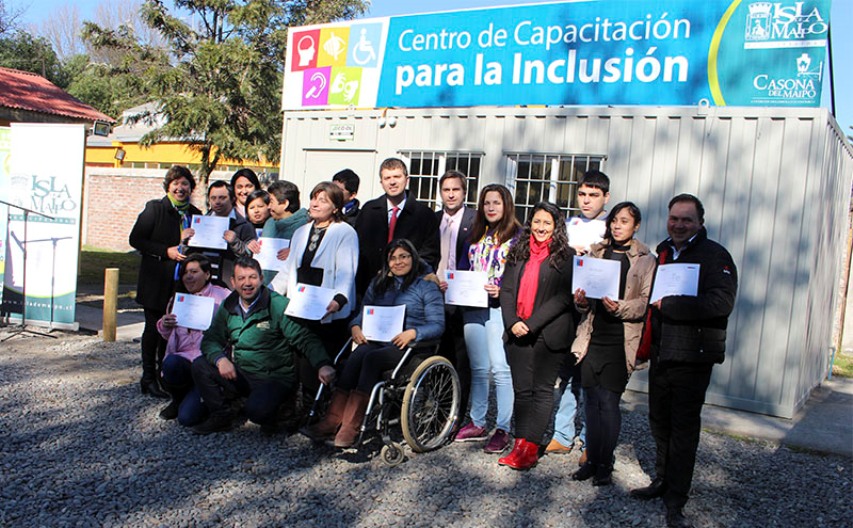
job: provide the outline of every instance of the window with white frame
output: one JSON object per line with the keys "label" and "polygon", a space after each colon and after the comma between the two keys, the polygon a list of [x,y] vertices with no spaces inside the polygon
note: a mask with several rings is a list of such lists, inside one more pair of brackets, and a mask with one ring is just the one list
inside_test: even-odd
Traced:
{"label": "window with white frame", "polygon": [[434,210],[440,209],[441,205],[439,189],[439,179],[447,170],[458,170],[467,176],[467,192],[465,204],[476,208],[479,185],[481,165],[483,154],[476,152],[430,151],[401,151],[401,155],[409,168],[409,191],[419,201],[427,205]]}
{"label": "window with white frame", "polygon": [[587,170],[601,170],[605,160],[605,156],[585,155],[510,153],[507,156],[507,174],[506,181],[515,198],[516,216],[523,223],[535,204],[540,201],[548,201],[554,203],[569,217],[580,213],[576,201],[577,183]]}

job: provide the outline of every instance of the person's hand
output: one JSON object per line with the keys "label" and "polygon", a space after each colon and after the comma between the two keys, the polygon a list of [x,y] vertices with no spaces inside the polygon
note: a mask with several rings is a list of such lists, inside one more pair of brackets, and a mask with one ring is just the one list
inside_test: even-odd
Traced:
{"label": "person's hand", "polygon": [[327,305],[325,316],[324,314],[323,318],[324,318],[330,315],[339,311],[341,307],[339,303],[337,301],[333,300]]}
{"label": "person's hand", "polygon": [[353,341],[356,345],[360,345],[365,344],[368,342],[361,329],[361,327],[356,325],[351,328],[351,332]]}
{"label": "person's hand", "polygon": [[165,314],[161,319],[162,324],[166,328],[173,328],[177,327],[177,319],[176,315],[172,314]]}
{"label": "person's hand", "polygon": [[237,236],[235,232],[231,230],[226,230],[223,234],[223,238],[230,244],[234,242],[237,238]]}
{"label": "person's hand", "polygon": [[491,284],[486,284],[484,287],[490,297],[494,298],[498,298],[500,293],[500,286],[495,285]]}
{"label": "person's hand", "polygon": [[250,240],[246,245],[246,246],[253,254],[257,254],[260,253],[261,249],[261,245],[258,240]]}
{"label": "person's hand", "polygon": [[577,306],[585,309],[588,305],[588,299],[586,298],[585,291],[579,288],[579,289],[575,291],[574,296],[574,301]]}
{"label": "person's hand", "polygon": [[512,334],[516,337],[522,337],[528,334],[530,330],[526,323],[522,321],[518,321],[512,326],[510,330]]}
{"label": "person's hand", "polygon": [[588,250],[584,247],[580,246],[571,246],[575,251],[577,255],[578,256],[582,256],[586,254]]}
{"label": "person's hand", "polygon": [[169,259],[175,261],[180,262],[186,259],[186,255],[183,255],[179,250],[179,246],[173,246],[168,248],[167,249],[167,255]]}
{"label": "person's hand", "polygon": [[237,376],[236,375],[236,370],[232,362],[226,357],[222,357],[217,361],[216,366],[220,375],[227,380],[235,380]]}
{"label": "person's hand", "polygon": [[440,281],[439,286],[441,292],[444,293],[445,293],[448,287],[448,283],[445,281]]}
{"label": "person's hand", "polygon": [[327,365],[320,368],[318,372],[318,377],[320,382],[325,385],[329,385],[334,381],[336,376],[336,372],[334,368]]}
{"label": "person's hand", "polygon": [[414,329],[410,329],[404,331],[393,338],[391,342],[396,346],[401,349],[403,349],[416,339],[417,335],[416,331]]}
{"label": "person's hand", "polygon": [[195,233],[194,229],[192,228],[187,228],[182,230],[181,235],[181,241],[185,241],[193,237]]}
{"label": "person's hand", "polygon": [[618,301],[614,301],[607,297],[602,298],[602,304],[609,313],[614,314],[619,306]]}
{"label": "person's hand", "polygon": [[652,307],[655,308],[660,311],[661,309],[662,303],[662,299],[660,299],[651,304]]}
{"label": "person's hand", "polygon": [[282,260],[283,261],[287,259],[289,255],[290,251],[290,248],[285,248],[278,251],[277,256],[278,260]]}

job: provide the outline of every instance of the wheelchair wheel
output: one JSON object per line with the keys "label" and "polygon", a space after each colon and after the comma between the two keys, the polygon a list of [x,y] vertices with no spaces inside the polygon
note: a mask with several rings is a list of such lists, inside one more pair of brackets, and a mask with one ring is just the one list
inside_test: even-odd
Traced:
{"label": "wheelchair wheel", "polygon": [[422,362],[413,373],[406,388],[401,409],[401,426],[404,438],[414,452],[424,452],[436,449],[446,442],[458,419],[461,399],[459,378],[454,368],[448,360],[439,356],[433,356]]}
{"label": "wheelchair wheel", "polygon": [[395,467],[404,461],[404,453],[402,448],[403,447],[393,441],[391,444],[382,447],[380,454],[382,460],[388,467]]}

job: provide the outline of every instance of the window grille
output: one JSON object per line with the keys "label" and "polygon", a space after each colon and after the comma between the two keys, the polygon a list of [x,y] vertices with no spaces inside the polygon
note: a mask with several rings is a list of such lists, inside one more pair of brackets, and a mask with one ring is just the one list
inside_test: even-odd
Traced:
{"label": "window grille", "polygon": [[467,192],[465,204],[472,207],[476,207],[479,187],[482,153],[430,151],[404,151],[400,153],[409,168],[409,190],[411,195],[434,210],[441,209],[439,182],[440,177],[448,170],[458,170],[467,176]]}

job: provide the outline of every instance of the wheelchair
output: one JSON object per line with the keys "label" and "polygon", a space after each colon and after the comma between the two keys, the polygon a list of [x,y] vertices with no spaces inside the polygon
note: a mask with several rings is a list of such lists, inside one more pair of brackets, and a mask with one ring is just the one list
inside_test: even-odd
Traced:
{"label": "wheelchair", "polygon": [[[459,378],[452,364],[444,357],[437,355],[438,343],[422,343],[412,347],[408,347],[394,369],[383,373],[383,377],[372,389],[356,446],[361,446],[368,434],[376,432],[384,443],[379,456],[385,464],[392,467],[400,464],[405,458],[403,446],[392,438],[393,426],[400,425],[403,438],[414,453],[422,453],[438,449],[450,441],[460,419],[461,391]],[[309,423],[317,418],[323,399],[325,387],[320,386],[308,416]],[[352,348],[352,340],[350,338],[335,358],[334,363],[336,368]]]}

